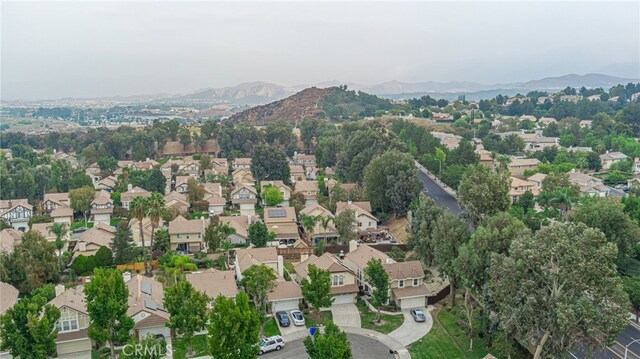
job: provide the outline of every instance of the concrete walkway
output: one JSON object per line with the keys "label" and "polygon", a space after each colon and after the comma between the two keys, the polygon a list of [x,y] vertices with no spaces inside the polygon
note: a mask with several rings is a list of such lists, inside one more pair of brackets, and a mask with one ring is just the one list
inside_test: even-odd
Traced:
{"label": "concrete walkway", "polygon": [[433,308],[431,307],[427,309],[422,308],[425,314],[425,322],[417,323],[410,314],[410,310],[403,310],[404,320],[402,325],[388,335],[396,340],[406,347],[424,337],[431,329],[433,325],[433,319],[430,312]]}
{"label": "concrete walkway", "polygon": [[352,303],[348,304],[336,304],[332,305],[330,309],[333,317],[333,321],[339,328],[348,327],[360,328],[361,326],[360,314],[355,304]]}

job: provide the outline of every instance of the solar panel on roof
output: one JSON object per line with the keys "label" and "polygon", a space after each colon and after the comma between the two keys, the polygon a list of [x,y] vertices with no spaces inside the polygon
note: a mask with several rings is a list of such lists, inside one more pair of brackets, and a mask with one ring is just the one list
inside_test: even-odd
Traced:
{"label": "solar panel on roof", "polygon": [[282,209],[270,209],[269,211],[268,209],[269,217],[274,218],[282,218],[286,217],[286,210]]}
{"label": "solar panel on roof", "polygon": [[158,307],[157,306],[155,302],[150,300],[145,300],[144,303],[146,308],[148,308],[154,310]]}
{"label": "solar panel on roof", "polygon": [[145,294],[151,295],[151,284],[147,281],[141,281],[141,292]]}

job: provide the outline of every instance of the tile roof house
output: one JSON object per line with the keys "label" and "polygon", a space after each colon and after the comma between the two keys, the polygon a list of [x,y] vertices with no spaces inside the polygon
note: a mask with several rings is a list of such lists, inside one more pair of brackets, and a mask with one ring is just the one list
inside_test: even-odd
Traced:
{"label": "tile roof house", "polygon": [[175,191],[179,193],[183,194],[187,193],[188,189],[188,180],[194,177],[192,177],[188,175],[182,175],[180,176],[176,176],[175,185]]}
{"label": "tile roof house", "polygon": [[198,146],[192,143],[184,147],[179,141],[167,141],[160,151],[159,151],[162,156],[182,156],[191,155],[195,153],[204,153],[216,155],[218,152],[217,140],[213,139],[208,139],[203,147]]}
{"label": "tile roof house", "polygon": [[349,243],[349,252],[345,254],[343,262],[349,268],[356,274],[356,283],[364,290],[368,292],[370,289],[365,281],[365,270],[370,260],[373,259],[380,260],[385,263],[393,260],[385,254],[371,246],[365,244],[359,245],[354,241],[351,241],[355,243]]}
{"label": "tile roof house", "polygon": [[346,209],[350,209],[355,212],[356,222],[354,224],[359,231],[365,231],[371,228],[377,228],[377,218],[371,214],[371,207],[370,202],[354,202],[350,201],[346,202],[336,202],[336,216],[342,212]]}
{"label": "tile roof house", "polygon": [[542,173],[537,173],[527,178],[528,181],[534,183],[537,190],[542,190],[543,184],[543,182],[547,175]]}
{"label": "tile roof house", "polygon": [[237,249],[235,255],[235,265],[236,277],[239,282],[243,279],[242,272],[254,265],[259,265],[263,264],[273,269],[278,276],[282,278],[284,268],[283,261],[283,257],[279,256],[275,247],[268,247],[264,248],[257,248]]}
{"label": "tile roof house", "polygon": [[252,174],[250,170],[243,168],[237,168],[239,169],[235,169],[232,173],[232,183],[233,181],[235,187],[237,187],[243,185],[248,185],[253,186],[253,185],[255,181]]}
{"label": "tile roof house", "polygon": [[524,178],[524,172],[527,170],[532,170],[536,168],[541,163],[538,159],[534,158],[516,158],[512,157],[510,162],[507,164],[507,168],[510,173],[512,177]]}
{"label": "tile roof house", "polygon": [[265,207],[263,213],[264,223],[269,231],[275,233],[275,237],[276,243],[269,243],[266,245],[276,245],[280,244],[285,245],[291,245],[300,238],[295,210],[293,207]]}
{"label": "tile roof house", "polygon": [[73,250],[73,258],[76,258],[81,255],[88,256],[93,255],[102,247],[110,247],[112,241],[115,236],[116,229],[113,227],[102,223],[98,223],[86,231],[81,233],[77,242]]}
{"label": "tile roof house", "polygon": [[121,193],[121,197],[120,199],[122,207],[128,210],[130,202],[136,197],[140,197],[147,198],[151,197],[151,192],[148,191],[138,186],[132,188],[130,184],[128,191]]}
{"label": "tile roof house", "polygon": [[109,176],[102,179],[93,185],[96,190],[104,190],[111,193],[116,186],[117,184],[117,178],[114,176]]}
{"label": "tile roof house", "polygon": [[209,307],[211,308],[216,297],[220,295],[229,298],[235,298],[238,292],[238,288],[236,282],[235,274],[233,270],[220,271],[212,268],[202,271],[192,272],[186,274],[186,279],[194,288],[196,290],[207,295],[210,299]]}
{"label": "tile roof house", "polygon": [[5,314],[7,310],[15,305],[18,299],[19,291],[14,287],[10,284],[2,282],[0,282],[0,316]]}
{"label": "tile roof house", "polygon": [[629,158],[624,153],[618,152],[608,152],[610,153],[603,154],[599,157],[602,163],[602,167],[605,171],[606,170],[610,169],[613,164],[624,160],[627,160]]}
{"label": "tile roof house", "polygon": [[164,196],[165,203],[166,210],[172,209],[176,209],[179,213],[183,213],[187,212],[190,206],[189,202],[187,200],[186,196],[182,194],[175,191],[173,191]]}
{"label": "tile roof house", "polygon": [[235,233],[229,236],[229,241],[233,244],[244,245],[248,245],[248,231],[249,227],[253,220],[253,216],[246,216],[240,215],[238,216],[220,216],[219,219],[222,223],[226,223],[235,230]]}
{"label": "tile roof house", "polygon": [[[140,235],[140,227],[139,222],[137,218],[132,218],[129,222],[129,227],[131,231],[133,240],[136,246],[142,246],[142,241]],[[151,239],[152,229],[152,223],[149,217],[143,217],[142,223],[143,235],[145,239],[145,243],[147,246]]]}
{"label": "tile roof house", "polygon": [[290,164],[289,166],[290,170],[290,180],[293,184],[294,183],[298,181],[302,181],[306,179],[306,174],[303,166],[299,165],[294,165]]}
{"label": "tile roof house", "polygon": [[155,337],[162,336],[170,345],[171,335],[170,329],[165,325],[169,320],[169,314],[164,308],[163,304],[164,292],[162,283],[153,278],[146,277],[140,274],[131,275],[129,272],[123,274],[129,294],[127,315],[132,318],[135,324],[133,330],[135,336],[139,339],[151,334]]}
{"label": "tile roof house", "polygon": [[91,204],[91,220],[95,223],[99,223],[110,224],[111,216],[113,212],[113,201],[110,197],[109,193],[103,190],[96,193],[95,197]]}
{"label": "tile roof house", "polygon": [[7,228],[0,231],[0,252],[11,253],[16,245],[19,243],[24,233],[24,232],[16,230],[12,228]]}
{"label": "tile roof house", "polygon": [[30,230],[38,233],[48,241],[55,241],[56,239],[56,235],[50,231],[50,227],[52,226],[52,223],[33,223]]}
{"label": "tile roof house", "polygon": [[334,215],[330,211],[318,204],[314,204],[312,205],[308,205],[300,211],[300,214],[315,217],[319,217],[326,221],[326,229],[321,220],[316,223],[312,231],[312,236],[314,243],[318,243],[321,239],[332,240],[338,238],[338,233],[335,225],[332,220],[326,220],[329,219],[333,219]]}
{"label": "tile roof house", "polygon": [[420,261],[406,261],[408,262],[386,263],[382,264],[389,277],[391,294],[389,299],[394,302],[402,309],[407,309],[417,307],[425,307],[427,304],[427,299],[429,292],[423,281],[425,275]]}
{"label": "tile roof house", "polygon": [[203,183],[203,185],[205,192],[204,200],[208,202],[208,211],[210,216],[218,215],[224,212],[226,203],[226,199],[223,195],[222,191],[222,187],[220,183]]}
{"label": "tile roof house", "polygon": [[281,277],[277,277],[276,284],[274,287],[267,295],[267,300],[269,304],[270,313],[275,313],[279,311],[290,311],[299,309],[299,304],[303,297],[301,288],[295,281],[287,281]]}
{"label": "tile roof house", "polygon": [[315,181],[302,180],[295,182],[295,191],[303,194],[305,199],[305,205],[318,204],[317,196],[318,198],[319,188],[318,183],[319,182]]}
{"label": "tile roof house", "polygon": [[356,295],[359,291],[355,275],[348,267],[332,254],[327,252],[319,257],[313,254],[303,261],[295,265],[294,269],[296,273],[296,281],[299,285],[305,277],[308,279],[308,271],[309,265],[314,265],[318,268],[330,272],[331,289],[331,293],[334,299],[333,304],[341,304],[354,303]]}
{"label": "tile roof house", "polygon": [[[292,193],[292,189],[282,181],[278,180],[279,181],[260,181],[260,185],[262,193],[266,187],[269,186],[277,187],[275,188],[279,189],[283,196],[283,200],[282,205],[285,206],[289,206],[289,201]],[[267,205],[263,199],[263,205]]]}
{"label": "tile roof house", "polygon": [[233,190],[230,195],[232,204],[239,207],[241,215],[255,216],[255,205],[257,202],[257,197],[258,195],[256,190],[253,186],[249,185],[240,185]]}
{"label": "tile roof house", "polygon": [[63,223],[67,225],[67,226],[71,226],[71,225],[73,221],[73,209],[69,207],[60,207],[51,211],[50,215],[53,219],[54,223]]}
{"label": "tile roof house", "polygon": [[169,230],[171,250],[175,250],[182,253],[190,253],[188,254],[199,252],[205,248],[204,238],[204,234],[206,226],[204,218],[188,220],[181,216],[177,216],[173,221],[169,222]]}
{"label": "tile roof house", "polygon": [[68,192],[64,193],[46,193],[43,200],[41,204],[43,209],[45,213],[50,214],[54,209],[64,207],[70,207],[70,201]]}
{"label": "tile roof house", "polygon": [[299,153],[295,152],[292,161],[294,165],[301,165],[305,167],[316,167],[316,156],[314,155],[308,155],[303,153]]}
{"label": "tile roof house", "polygon": [[509,196],[511,197],[512,203],[516,203],[519,198],[526,192],[531,192],[535,196],[539,195],[539,191],[536,187],[536,183],[514,177],[510,177],[510,185]]}
{"label": "tile roof house", "polygon": [[542,117],[538,120],[538,124],[539,123],[543,125],[547,126],[553,123],[557,123],[557,121],[555,118],[549,117]]}
{"label": "tile roof house", "polygon": [[17,199],[13,200],[0,200],[0,217],[2,218],[15,229],[24,232],[28,230],[28,223],[33,214],[33,206],[29,203],[27,199]]}
{"label": "tile roof house", "polygon": [[229,173],[229,169],[228,162],[226,158],[212,158],[211,161],[211,169],[209,169],[205,170],[205,176],[209,173],[213,174],[214,175],[228,175]]}
{"label": "tile roof house", "polygon": [[252,169],[251,168],[251,158],[237,158],[232,161],[233,170],[241,168],[248,170]]}
{"label": "tile roof house", "polygon": [[88,328],[90,321],[85,301],[84,289],[83,285],[66,289],[61,284],[56,287],[56,297],[48,303],[59,309],[61,315],[56,324],[58,331],[56,341],[58,358],[91,358],[92,345],[92,341],[88,336]]}

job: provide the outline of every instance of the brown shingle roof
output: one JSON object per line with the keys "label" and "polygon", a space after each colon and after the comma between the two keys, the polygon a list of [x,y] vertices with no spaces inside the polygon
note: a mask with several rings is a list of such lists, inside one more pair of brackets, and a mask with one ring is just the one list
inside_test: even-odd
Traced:
{"label": "brown shingle roof", "polygon": [[238,292],[234,271],[232,270],[222,271],[213,269],[209,269],[204,271],[189,273],[186,276],[186,280],[189,281],[196,290],[205,294],[211,299],[215,299],[218,295],[222,295],[228,298],[234,298]]}
{"label": "brown shingle roof", "polygon": [[63,217],[68,217],[73,216],[73,209],[69,207],[58,207],[52,211],[50,215],[52,218]]}
{"label": "brown shingle roof", "polygon": [[68,307],[74,310],[84,314],[88,314],[85,301],[84,288],[82,285],[77,285],[79,286],[69,288],[53,299],[49,303],[59,309],[64,307]]}
{"label": "brown shingle roof", "polygon": [[204,227],[205,229],[204,221],[201,219],[186,220],[183,216],[178,216],[173,221],[169,222],[169,234],[197,233],[204,233]]}
{"label": "brown shingle roof", "polygon": [[253,265],[258,265],[263,264],[269,262],[278,262],[278,256],[277,251],[275,247],[268,247],[266,248],[258,248],[238,249],[236,252],[237,261],[236,265],[239,265],[241,270],[243,271],[247,269]]}
{"label": "brown shingle roof", "polygon": [[14,306],[18,299],[19,291],[14,287],[10,284],[2,282],[0,282],[0,315],[4,315],[9,308]]}
{"label": "brown shingle roof", "polygon": [[235,229],[237,235],[246,238],[248,237],[249,220],[248,216],[219,216],[219,220],[223,223],[229,224],[229,226]]}
{"label": "brown shingle roof", "polygon": [[414,297],[425,296],[429,295],[429,291],[426,286],[424,284],[417,286],[407,286],[403,288],[392,288],[393,295],[397,298],[407,298]]}
{"label": "brown shingle roof", "polygon": [[312,264],[316,266],[319,269],[326,270],[332,273],[345,272],[350,272],[352,271],[345,266],[333,255],[327,252],[319,257],[312,254],[308,259],[303,262],[297,264],[294,268],[295,272],[302,278],[306,278],[308,275],[308,266]]}
{"label": "brown shingle roof", "polygon": [[318,192],[319,189],[318,184],[316,181],[308,181],[304,180],[302,181],[297,181],[295,184],[295,188],[296,192],[300,192],[304,194],[304,193],[308,191],[313,192]]}
{"label": "brown shingle roof", "polygon": [[331,286],[330,291],[331,294],[333,295],[351,293],[357,293],[359,290],[357,284],[346,284],[348,285],[336,286]]}
{"label": "brown shingle roof", "polygon": [[408,262],[388,263],[383,263],[383,266],[388,275],[389,280],[408,279],[415,278],[423,278],[425,274],[422,265],[419,261],[406,261]]}
{"label": "brown shingle roof", "polygon": [[363,244],[353,251],[345,254],[345,259],[348,259],[358,267],[362,269],[366,268],[368,264],[371,259],[378,259],[385,263],[390,259],[386,254],[368,245]]}
{"label": "brown shingle roof", "polygon": [[[169,318],[169,314],[163,310],[163,304],[164,292],[162,283],[153,278],[146,277],[136,273],[129,281],[125,282],[129,292],[128,301],[128,308],[127,315],[132,317],[142,311],[154,314],[162,319],[166,322]],[[147,327],[151,325],[140,326],[137,322],[136,327]]]}
{"label": "brown shingle roof", "polygon": [[267,296],[269,302],[283,300],[295,299],[299,299],[303,298],[300,286],[292,281],[287,281],[279,278],[275,286],[271,292]]}
{"label": "brown shingle roof", "polygon": [[6,252],[8,253],[13,251],[13,249],[18,243],[20,239],[24,233],[16,230],[12,228],[7,228],[0,231],[0,252]]}

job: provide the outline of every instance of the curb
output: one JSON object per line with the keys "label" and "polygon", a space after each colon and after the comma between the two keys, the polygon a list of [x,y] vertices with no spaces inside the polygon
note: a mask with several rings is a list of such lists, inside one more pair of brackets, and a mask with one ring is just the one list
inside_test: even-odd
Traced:
{"label": "curb", "polygon": [[396,352],[397,354],[397,358],[404,359],[410,359],[411,357],[408,350],[401,343],[389,336],[372,330],[360,328],[348,327],[343,327],[341,328],[344,332],[348,333],[371,337],[374,338]]}

